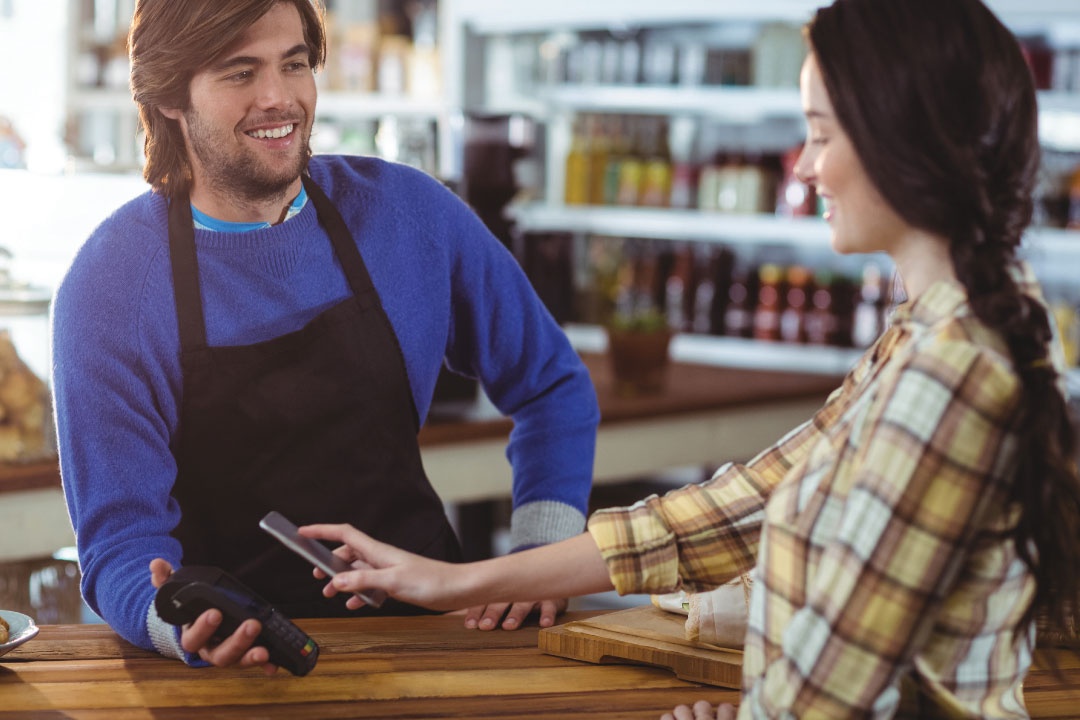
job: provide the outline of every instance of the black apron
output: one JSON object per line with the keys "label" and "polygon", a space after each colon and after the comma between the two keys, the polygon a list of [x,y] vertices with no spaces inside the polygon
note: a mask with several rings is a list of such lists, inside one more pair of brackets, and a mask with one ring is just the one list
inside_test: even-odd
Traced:
{"label": "black apron", "polygon": [[[341,594],[327,600],[320,594],[324,582],[313,579],[310,565],[259,528],[259,519],[276,509],[296,524],[349,523],[381,541],[436,559],[460,562],[460,550],[441,503],[424,472],[417,440],[418,420],[401,349],[352,236],[339,212],[306,173],[302,181],[348,280],[352,296],[314,318],[301,329],[267,341],[241,346],[208,347],[188,194],[171,199],[169,214],[170,253],[180,335],[183,394],[178,439],[173,449],[179,467],[172,493],[183,514],[173,534],[182,544],[184,563],[212,565],[228,570],[290,617],[352,616]],[[365,606],[358,614],[419,614],[426,610],[389,600],[379,612]]]}

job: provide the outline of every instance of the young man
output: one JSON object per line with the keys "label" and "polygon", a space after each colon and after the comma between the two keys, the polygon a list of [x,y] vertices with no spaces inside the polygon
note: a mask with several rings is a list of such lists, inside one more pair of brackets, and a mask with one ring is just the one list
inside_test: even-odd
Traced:
{"label": "young man", "polygon": [[[310,0],[139,0],[129,40],[133,90],[146,134],[146,177],[153,190],[122,207],[101,225],[82,248],[57,294],[54,310],[55,396],[64,487],[79,546],[84,595],[91,606],[130,642],[198,664],[266,664],[267,649],[251,645],[259,624],[251,620],[218,646],[208,645],[221,613],[211,609],[181,632],[163,623],[153,608],[154,591],[180,563],[222,566],[293,617],[350,614],[340,599],[324,598],[309,566],[257,528],[259,517],[276,508],[297,523],[349,522],[381,539],[436,559],[459,560],[457,541],[423,470],[416,438],[442,363],[480,379],[493,402],[515,420],[507,453],[514,470],[513,542],[517,549],[552,542],[581,532],[590,484],[598,409],[587,372],[509,254],[466,207],[439,184],[417,171],[369,158],[311,157],[308,142],[317,101],[313,72],[323,62],[325,47],[320,13]],[[470,608],[466,625],[493,628],[507,605]],[[513,605],[502,627],[517,628],[533,603]],[[542,625],[553,622],[557,601],[540,603]],[[384,613],[419,612],[411,606],[387,603]]]}

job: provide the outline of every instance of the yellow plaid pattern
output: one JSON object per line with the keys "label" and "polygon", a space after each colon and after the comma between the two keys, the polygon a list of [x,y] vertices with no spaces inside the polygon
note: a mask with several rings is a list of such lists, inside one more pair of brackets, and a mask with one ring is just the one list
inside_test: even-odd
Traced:
{"label": "yellow plaid pattern", "polygon": [[[630,507],[602,510],[590,517],[589,526],[619,593],[709,589],[749,571],[753,576],[739,718],[1027,717],[1021,684],[1030,664],[1035,628],[1017,638],[1012,631],[1035,587],[1011,542],[1000,539],[1016,518],[1003,499],[1015,465],[1014,411],[1021,388],[1002,340],[974,318],[961,286],[941,281],[893,313],[890,328],[866,354],[814,417],[746,464],[726,464],[708,481],[643,500]],[[1029,267],[1017,268],[1026,292],[1042,298]]]}

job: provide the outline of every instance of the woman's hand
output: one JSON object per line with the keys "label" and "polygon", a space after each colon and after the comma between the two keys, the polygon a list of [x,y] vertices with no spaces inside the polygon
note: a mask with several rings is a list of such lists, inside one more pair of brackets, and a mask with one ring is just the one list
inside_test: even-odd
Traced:
{"label": "woman's hand", "polygon": [[735,720],[736,714],[735,706],[728,704],[723,704],[717,707],[715,711],[709,702],[702,700],[694,704],[692,708],[686,705],[677,706],[672,713],[665,713],[660,720]]}
{"label": "woman's hand", "polygon": [[[323,589],[324,596],[331,597],[340,591],[355,592],[379,588],[399,600],[435,610],[455,610],[468,605],[468,583],[470,566],[453,564],[429,559],[380,542],[347,524],[330,525],[321,524],[304,526],[299,529],[299,533],[307,537],[343,543],[333,552],[357,569],[338,574]],[[346,602],[347,608],[355,610],[365,603],[355,595]],[[315,569],[314,574],[317,578],[327,577],[322,571]]]}

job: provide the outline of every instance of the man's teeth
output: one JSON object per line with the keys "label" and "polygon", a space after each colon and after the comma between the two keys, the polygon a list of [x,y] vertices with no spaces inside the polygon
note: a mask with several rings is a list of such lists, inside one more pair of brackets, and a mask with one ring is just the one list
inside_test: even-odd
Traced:
{"label": "man's teeth", "polygon": [[288,125],[268,130],[261,129],[253,131],[246,132],[249,136],[260,139],[269,138],[279,138],[287,136],[294,130],[294,124],[288,124]]}

